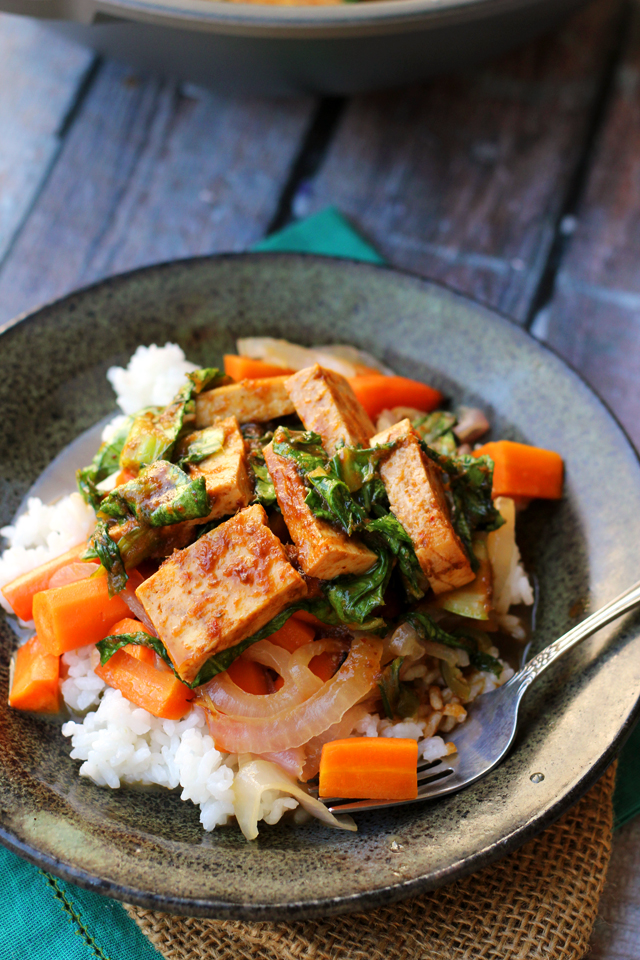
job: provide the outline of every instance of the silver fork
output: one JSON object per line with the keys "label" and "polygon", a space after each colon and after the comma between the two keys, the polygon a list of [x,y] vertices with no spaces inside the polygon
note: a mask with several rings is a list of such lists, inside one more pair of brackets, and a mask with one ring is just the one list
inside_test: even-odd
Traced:
{"label": "silver fork", "polygon": [[[640,581],[560,637],[530,661],[505,684],[470,705],[468,717],[451,737],[457,749],[457,754],[432,763],[421,762],[418,766],[418,800],[432,799],[456,792],[468,786],[491,771],[507,754],[515,738],[520,704],[527,689],[545,670],[583,640],[640,604]],[[341,813],[371,810],[412,803],[417,801],[354,800],[339,798],[319,798],[332,812]]]}

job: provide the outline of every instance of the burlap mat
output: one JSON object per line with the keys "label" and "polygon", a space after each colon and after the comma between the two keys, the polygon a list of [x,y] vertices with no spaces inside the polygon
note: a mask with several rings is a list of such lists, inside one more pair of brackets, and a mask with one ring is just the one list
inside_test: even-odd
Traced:
{"label": "burlap mat", "polygon": [[535,960],[579,960],[586,955],[610,856],[612,825],[612,799],[615,770],[613,765],[591,791],[554,825],[508,857],[474,875],[418,897],[371,912],[312,921],[260,923],[177,918],[131,906],[126,910],[166,960]]}

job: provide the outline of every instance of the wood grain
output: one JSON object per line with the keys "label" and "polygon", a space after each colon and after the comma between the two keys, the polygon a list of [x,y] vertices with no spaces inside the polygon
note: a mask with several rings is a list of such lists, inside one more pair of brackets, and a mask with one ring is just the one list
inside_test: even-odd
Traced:
{"label": "wood grain", "polygon": [[51,33],[36,22],[23,18],[0,14],[0,175],[0,262],[6,253],[20,225],[32,204],[58,150],[60,129],[73,103],[82,80],[93,58],[91,53]]}
{"label": "wood grain", "polygon": [[392,263],[446,283],[524,322],[544,269],[567,188],[584,147],[589,119],[610,51],[619,10],[617,2],[599,0],[569,21],[564,28],[485,68],[463,77],[439,80],[423,88],[358,97],[349,106],[321,173],[298,197],[295,209],[298,215],[334,203],[362,229]]}
{"label": "wood grain", "polygon": [[619,416],[636,445],[640,447],[640,275],[638,267],[640,255],[640,8],[636,5],[633,23],[623,58],[618,67],[613,95],[591,167],[591,173],[583,201],[577,210],[577,227],[558,275],[554,296],[538,328],[543,337],[582,372]]}
{"label": "wood grain", "polygon": [[103,276],[159,260],[224,250],[241,250],[262,236],[270,220],[314,108],[312,100],[268,101],[231,99],[192,89],[182,92],[170,83],[135,77],[126,67],[109,62],[102,67],[68,135],[46,185],[0,273],[0,321]]}
{"label": "wood grain", "polygon": [[614,835],[613,850],[606,885],[600,904],[599,912],[592,938],[590,951],[585,960],[637,960],[640,955],[640,841],[640,820],[636,819],[624,827]]}

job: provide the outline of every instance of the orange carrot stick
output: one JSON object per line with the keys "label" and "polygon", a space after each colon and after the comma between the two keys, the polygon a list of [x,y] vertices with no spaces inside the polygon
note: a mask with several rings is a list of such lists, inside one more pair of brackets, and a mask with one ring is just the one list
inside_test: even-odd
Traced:
{"label": "orange carrot stick", "polygon": [[86,579],[96,573],[100,566],[100,562],[90,561],[78,561],[66,565],[55,572],[50,579],[47,589],[51,589],[81,580]]}
{"label": "orange carrot stick", "polygon": [[18,617],[26,622],[32,619],[32,608],[33,598],[36,593],[48,588],[50,580],[54,573],[69,564],[76,562],[86,550],[87,546],[86,542],[75,547],[58,557],[24,574],[2,587],[2,593]]}
{"label": "orange carrot stick", "polygon": [[297,619],[297,614],[295,614],[277,631],[268,638],[269,642],[273,643],[292,653],[300,647],[312,641],[315,635],[313,628],[308,624]]}
{"label": "orange carrot stick", "polygon": [[13,680],[8,704],[13,708],[43,713],[57,713],[59,709],[59,672],[60,662],[59,657],[53,656],[46,652],[38,641],[36,635],[16,651]]}
{"label": "orange carrot stick", "polygon": [[224,355],[224,372],[235,381],[246,379],[259,379],[294,374],[294,370],[247,357],[234,355]]}
{"label": "orange carrot stick", "polygon": [[316,656],[310,661],[309,668],[321,681],[326,682],[332,678],[337,671],[340,660],[340,655],[329,651],[324,651]]}
{"label": "orange carrot stick", "polygon": [[118,594],[109,599],[106,576],[98,576],[37,593],[33,600],[33,616],[41,645],[51,654],[58,656],[69,650],[97,642],[107,636],[115,623],[130,614],[129,608]]}
{"label": "orange carrot stick", "polygon": [[563,481],[563,461],[559,454],[549,450],[510,441],[504,440],[485,444],[473,452],[475,456],[488,455],[494,462],[492,496],[495,497],[561,499],[562,495]]}
{"label": "orange carrot stick", "polygon": [[160,670],[150,664],[136,658],[121,648],[103,665],[96,667],[95,671],[108,685],[121,691],[125,698],[160,718],[177,720],[183,717],[189,710],[194,693],[190,688],[176,678],[173,673]]}
{"label": "orange carrot stick", "polygon": [[299,610],[294,613],[292,619],[295,620],[301,621],[311,626],[316,628],[324,626],[323,622],[310,612],[303,610]]}
{"label": "orange carrot stick", "polygon": [[[141,632],[150,635],[146,626],[142,623],[130,617],[117,622],[110,630],[109,636],[129,634],[133,634]],[[126,644],[122,649],[135,658],[144,662],[156,665],[157,656],[152,649],[141,644]]]}
{"label": "orange carrot stick", "polygon": [[238,685],[243,691],[251,694],[262,695],[269,694],[270,690],[266,675],[264,669],[260,663],[246,659],[241,656],[232,662],[227,669],[227,672],[232,681]]}
{"label": "orange carrot stick", "polygon": [[406,800],[415,799],[417,795],[417,764],[418,752],[416,740],[380,737],[356,737],[332,741],[323,745],[320,766],[319,795],[359,799],[375,799]]}
{"label": "orange carrot stick", "polygon": [[399,376],[366,375],[348,379],[356,396],[371,418],[375,418],[382,410],[400,406],[412,407],[422,411],[432,411],[442,403],[443,396],[439,391],[423,383]]}

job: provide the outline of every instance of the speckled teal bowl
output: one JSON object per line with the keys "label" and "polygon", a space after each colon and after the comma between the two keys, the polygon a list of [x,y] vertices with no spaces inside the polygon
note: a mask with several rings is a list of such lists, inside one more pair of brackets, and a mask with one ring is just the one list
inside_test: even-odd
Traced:
{"label": "speckled teal bowl", "polygon": [[[0,336],[0,524],[10,520],[27,490],[54,456],[82,431],[113,410],[114,399],[104,374],[110,364],[124,362],[138,343],[178,341],[195,362],[216,363],[239,335],[271,334],[309,344],[343,340],[367,349],[401,373],[435,384],[454,400],[483,405],[498,436],[518,438],[562,452],[566,463],[566,498],[559,504],[536,503],[522,516],[521,531],[526,561],[540,588],[534,646],[541,647],[570,626],[586,601],[595,609],[637,579],[640,536],[640,466],[620,427],[592,392],[559,359],[505,319],[441,287],[380,267],[294,255],[241,255],[191,260],[144,269],[81,291],[8,326]],[[111,896],[164,911],[203,916],[263,919],[308,917],[371,907],[431,888],[474,870],[509,852],[559,816],[603,772],[635,718],[640,687],[640,620],[631,618],[592,637],[530,695],[519,741],[504,764],[465,792],[433,802],[359,816],[357,834],[329,831],[318,825],[263,827],[257,842],[247,843],[235,826],[203,834],[195,807],[173,794],[101,789],[80,777],[57,726],[4,707],[12,630],[1,623],[0,792],[0,839],[12,849],[56,874]],[[542,782],[532,782],[532,773],[544,773]]]}

